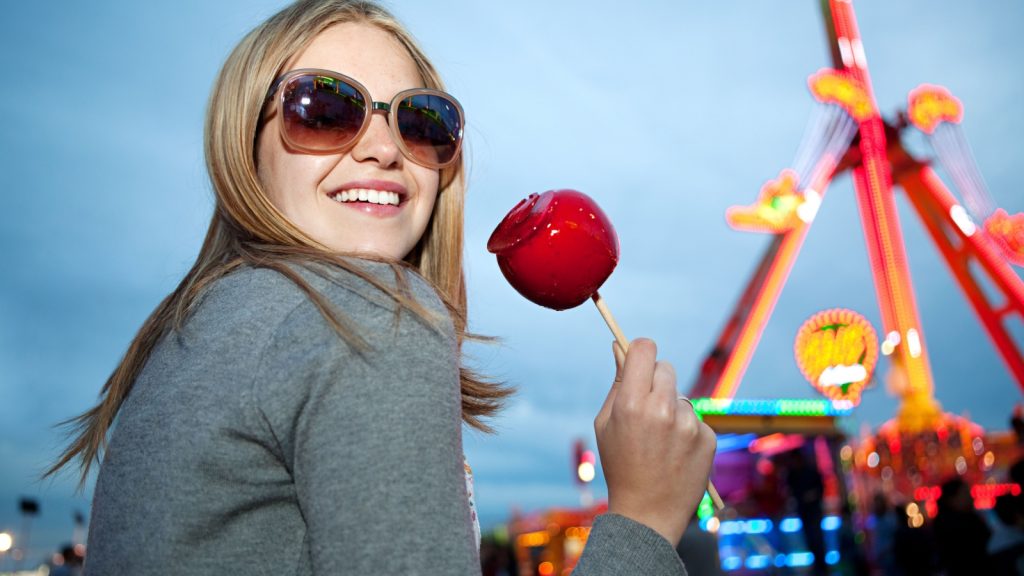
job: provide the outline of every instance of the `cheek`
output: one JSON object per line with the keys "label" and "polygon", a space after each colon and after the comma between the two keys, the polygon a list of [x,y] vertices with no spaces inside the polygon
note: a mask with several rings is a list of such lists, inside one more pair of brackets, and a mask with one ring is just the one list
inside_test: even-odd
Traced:
{"label": "cheek", "polygon": [[431,196],[433,199],[432,203],[436,210],[436,205],[440,180],[438,171],[423,168],[417,173],[416,177],[418,189],[422,191],[425,196]]}
{"label": "cheek", "polygon": [[332,157],[326,157],[289,153],[284,147],[276,132],[268,130],[257,142],[257,176],[268,198],[278,209],[288,214],[310,199],[316,199],[318,182],[330,171]]}
{"label": "cheek", "polygon": [[279,158],[280,153],[272,143],[277,139],[276,134],[268,134],[273,131],[268,129],[262,133],[257,141],[256,168],[257,177],[264,191],[273,204],[280,209],[282,208],[281,199],[278,191],[282,188],[278,185],[279,175]]}

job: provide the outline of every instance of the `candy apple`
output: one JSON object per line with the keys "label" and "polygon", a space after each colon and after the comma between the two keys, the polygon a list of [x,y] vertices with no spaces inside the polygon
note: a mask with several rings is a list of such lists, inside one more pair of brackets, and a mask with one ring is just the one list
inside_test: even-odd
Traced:
{"label": "candy apple", "polygon": [[558,311],[578,306],[592,296],[610,275],[617,264],[619,256],[618,239],[609,219],[593,200],[581,192],[565,189],[532,194],[517,204],[506,216],[491,235],[486,248],[496,255],[499,266],[505,277],[520,294],[538,304]]}

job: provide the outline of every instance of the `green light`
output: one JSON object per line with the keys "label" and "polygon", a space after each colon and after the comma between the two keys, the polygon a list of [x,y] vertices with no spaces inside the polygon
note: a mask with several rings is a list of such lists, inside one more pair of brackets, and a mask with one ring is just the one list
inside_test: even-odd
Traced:
{"label": "green light", "polygon": [[711,398],[695,398],[691,400],[695,411],[699,416],[716,415],[790,416],[806,417],[825,416],[844,416],[852,413],[852,406],[848,403],[839,403],[824,399],[733,399]]}
{"label": "green light", "polygon": [[714,516],[714,511],[710,497],[707,493],[705,493],[698,507],[697,512],[698,517],[701,521]]}

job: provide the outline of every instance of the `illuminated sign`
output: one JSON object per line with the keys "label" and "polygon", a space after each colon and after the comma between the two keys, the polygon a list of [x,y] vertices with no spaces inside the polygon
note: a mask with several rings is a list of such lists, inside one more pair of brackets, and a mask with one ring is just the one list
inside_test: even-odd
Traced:
{"label": "illuminated sign", "polygon": [[861,391],[870,379],[878,357],[878,339],[873,327],[863,316],[847,309],[832,309],[815,314],[802,325],[798,332],[794,346],[797,363],[802,373],[816,389],[833,401],[849,401],[855,405],[859,403]]}

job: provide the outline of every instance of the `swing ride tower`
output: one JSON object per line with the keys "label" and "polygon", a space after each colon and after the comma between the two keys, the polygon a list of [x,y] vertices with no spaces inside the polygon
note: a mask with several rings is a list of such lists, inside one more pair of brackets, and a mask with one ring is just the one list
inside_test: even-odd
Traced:
{"label": "swing ride tower", "polygon": [[[1008,330],[1008,322],[1024,320],[1024,285],[1010,263],[1024,263],[1024,214],[1011,217],[993,204],[958,126],[963,113],[959,102],[943,88],[925,85],[910,93],[907,112],[891,123],[882,118],[875,101],[864,46],[858,30],[852,0],[822,0],[822,6],[833,66],[811,76],[808,83],[812,94],[820,103],[792,167],[764,185],[755,205],[730,208],[726,218],[735,229],[770,233],[773,238],[701,369],[689,396],[725,400],[734,398],[750,359],[832,179],[848,171],[852,177],[882,322],[881,353],[890,359],[891,388],[900,400],[894,424],[903,432],[915,433],[936,427],[945,417],[934,396],[934,383],[924,331],[921,325],[895,201],[894,183],[902,188],[1016,382],[1024,389],[1024,356]],[[964,204],[938,178],[928,160],[917,159],[902,146],[899,133],[913,126],[927,134],[937,159],[952,177]],[[859,388],[844,399],[850,407],[859,403]]]}

